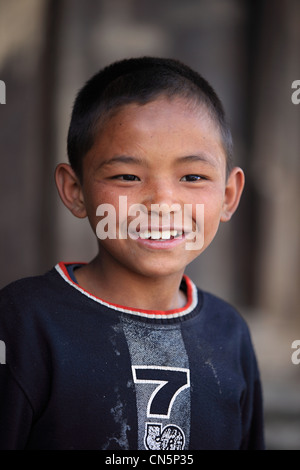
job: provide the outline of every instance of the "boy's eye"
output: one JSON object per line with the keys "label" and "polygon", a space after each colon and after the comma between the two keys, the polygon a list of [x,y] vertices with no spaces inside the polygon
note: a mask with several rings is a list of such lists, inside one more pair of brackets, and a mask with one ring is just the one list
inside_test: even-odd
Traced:
{"label": "boy's eye", "polygon": [[205,179],[205,178],[199,175],[193,174],[188,174],[190,175],[186,175],[181,178],[181,181],[192,182],[197,182],[202,180]]}
{"label": "boy's eye", "polygon": [[130,174],[120,174],[122,175],[117,175],[113,177],[113,179],[117,179],[125,181],[139,181],[139,178],[137,176]]}

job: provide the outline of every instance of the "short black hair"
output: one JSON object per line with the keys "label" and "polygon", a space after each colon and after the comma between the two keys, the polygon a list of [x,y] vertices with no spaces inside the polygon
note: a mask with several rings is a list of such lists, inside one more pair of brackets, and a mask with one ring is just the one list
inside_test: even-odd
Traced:
{"label": "short black hair", "polygon": [[123,105],[134,103],[142,105],[154,100],[159,96],[176,97],[182,97],[197,105],[203,105],[215,121],[221,134],[226,157],[227,176],[232,167],[232,139],[230,127],[227,122],[223,106],[215,91],[207,81],[198,73],[178,60],[152,57],[135,58],[125,59],[115,62],[101,70],[89,79],[78,93],[74,103],[68,134],[67,149],[69,161],[77,176],[81,179],[82,175],[82,164],[84,156],[93,146],[99,123]]}

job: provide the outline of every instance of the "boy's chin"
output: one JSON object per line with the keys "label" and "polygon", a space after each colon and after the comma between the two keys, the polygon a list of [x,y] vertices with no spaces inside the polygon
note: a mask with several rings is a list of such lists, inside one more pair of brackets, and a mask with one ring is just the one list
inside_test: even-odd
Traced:
{"label": "boy's chin", "polygon": [[168,265],[164,264],[150,265],[144,264],[135,269],[135,273],[139,274],[144,277],[155,280],[155,279],[159,279],[162,281],[177,275],[179,276],[182,275],[185,269],[186,265]]}
{"label": "boy's chin", "polygon": [[145,277],[155,279],[159,278],[162,280],[175,275],[182,275],[185,269],[199,254],[197,251],[181,250],[172,253],[168,252],[150,252],[146,250],[142,253],[138,250],[132,250],[127,246],[124,250],[124,245],[122,250],[115,250],[115,246],[111,243],[107,244],[106,242],[104,252],[100,245],[99,254],[103,261],[103,254],[106,259],[103,266],[108,265],[111,263],[116,267],[118,264],[122,272],[124,268],[129,276],[131,272],[134,277],[138,274],[141,278]]}

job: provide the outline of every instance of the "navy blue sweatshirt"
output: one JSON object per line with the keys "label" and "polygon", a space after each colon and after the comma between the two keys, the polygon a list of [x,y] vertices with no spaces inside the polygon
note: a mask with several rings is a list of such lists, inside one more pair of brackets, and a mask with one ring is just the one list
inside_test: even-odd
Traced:
{"label": "navy blue sweatshirt", "polygon": [[0,449],[87,450],[181,450],[264,449],[262,398],[260,378],[256,360],[247,325],[240,315],[232,306],[212,295],[199,290],[187,276],[183,277],[181,288],[186,292],[187,302],[184,308],[168,311],[145,311],[112,304],[93,296],[78,285],[73,274],[74,266],[61,263],[45,275],[19,280],[2,289],[0,293],[0,339],[5,347],[5,358],[0,365]]}

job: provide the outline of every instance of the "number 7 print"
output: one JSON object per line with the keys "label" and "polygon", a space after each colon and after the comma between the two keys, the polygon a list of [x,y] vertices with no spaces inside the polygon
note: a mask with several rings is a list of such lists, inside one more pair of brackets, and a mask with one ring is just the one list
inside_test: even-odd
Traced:
{"label": "number 7 print", "polygon": [[160,418],[168,419],[174,402],[179,393],[185,389],[190,387],[190,373],[189,369],[181,368],[158,366],[142,366],[136,365],[132,367],[133,379],[135,383],[149,383],[158,384],[157,386],[150,396],[147,407],[147,417]]}

